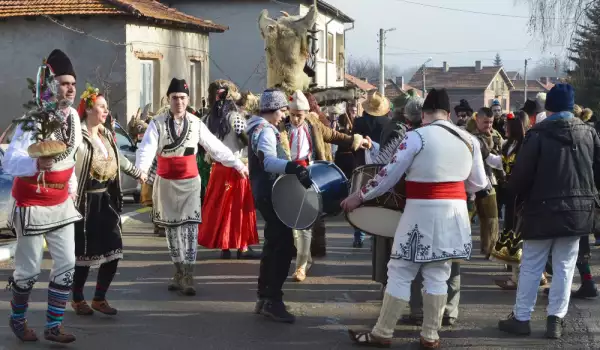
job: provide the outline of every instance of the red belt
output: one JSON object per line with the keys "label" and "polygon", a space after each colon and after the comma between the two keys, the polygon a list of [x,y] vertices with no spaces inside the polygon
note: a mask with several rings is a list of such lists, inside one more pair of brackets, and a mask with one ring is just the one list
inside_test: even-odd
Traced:
{"label": "red belt", "polygon": [[455,199],[466,200],[467,198],[464,182],[453,182],[431,183],[406,181],[406,195],[407,199]]}
{"label": "red belt", "polygon": [[68,198],[68,183],[74,169],[70,168],[62,171],[52,171],[44,172],[43,177],[38,180],[39,172],[35,175],[30,177],[16,177],[13,182],[12,195],[16,202],[16,206],[20,207],[39,206],[54,206],[65,202]]}
{"label": "red belt", "polygon": [[165,179],[172,180],[177,180],[193,178],[199,175],[196,159],[196,155],[188,155],[190,156],[167,157],[158,156],[157,167],[157,175]]}
{"label": "red belt", "polygon": [[299,165],[306,167],[310,166],[309,165],[309,161],[306,159],[304,160],[295,160],[294,162]]}

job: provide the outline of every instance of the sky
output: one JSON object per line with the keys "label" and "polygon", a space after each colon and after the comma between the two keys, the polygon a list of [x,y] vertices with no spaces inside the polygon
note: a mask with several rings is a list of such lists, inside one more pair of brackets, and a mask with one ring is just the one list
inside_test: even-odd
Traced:
{"label": "sky", "polygon": [[[506,70],[516,70],[523,73],[524,60],[531,57],[530,68],[543,58],[564,57],[566,50],[563,46],[551,46],[542,53],[540,40],[531,35],[528,30],[529,8],[525,0],[325,0],[355,20],[355,28],[347,32],[346,45],[348,59],[352,57],[379,59],[378,42],[379,29],[397,28],[386,34],[385,63],[397,67],[402,70],[423,64],[428,58],[433,57],[428,66],[442,66],[443,61],[447,61],[449,66],[473,66],[476,60],[481,60],[484,66],[491,66],[497,51],[499,52]],[[498,14],[503,16],[493,16],[428,7],[423,5],[438,6],[455,9]]]}

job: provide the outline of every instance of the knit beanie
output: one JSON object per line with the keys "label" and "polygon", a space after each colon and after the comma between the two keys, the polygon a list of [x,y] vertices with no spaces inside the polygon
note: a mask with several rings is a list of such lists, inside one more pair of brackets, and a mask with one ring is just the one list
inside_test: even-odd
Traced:
{"label": "knit beanie", "polygon": [[553,112],[572,111],[574,106],[574,101],[575,93],[573,87],[569,84],[561,83],[555,85],[547,94],[546,98],[545,107],[547,111]]}
{"label": "knit beanie", "polygon": [[263,113],[276,111],[283,108],[288,107],[288,100],[284,92],[280,90],[274,89],[269,89],[264,91],[261,95],[260,100],[260,111]]}

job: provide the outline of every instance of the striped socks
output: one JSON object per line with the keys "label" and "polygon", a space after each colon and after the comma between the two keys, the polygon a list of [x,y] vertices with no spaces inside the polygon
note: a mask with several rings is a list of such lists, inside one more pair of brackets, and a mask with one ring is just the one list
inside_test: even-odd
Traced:
{"label": "striped socks", "polygon": [[25,331],[26,317],[26,312],[28,308],[28,302],[31,290],[22,289],[15,284],[13,282],[11,286],[13,297],[11,301],[11,306],[12,312],[10,318],[11,324],[11,328],[17,336],[23,336]]}
{"label": "striped socks", "polygon": [[59,285],[51,281],[48,288],[48,301],[47,318],[46,329],[53,329],[59,327],[62,323],[64,315],[66,304],[68,300],[70,292],[70,288],[68,287]]}

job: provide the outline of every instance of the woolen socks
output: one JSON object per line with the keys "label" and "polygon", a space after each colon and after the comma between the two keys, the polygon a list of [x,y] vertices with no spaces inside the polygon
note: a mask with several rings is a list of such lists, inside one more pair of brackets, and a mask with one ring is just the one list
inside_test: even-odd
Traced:
{"label": "woolen socks", "polygon": [[392,296],[386,292],[384,296],[382,305],[377,323],[371,333],[377,337],[389,339],[392,338],[397,323],[403,311],[407,306],[408,302]]}

